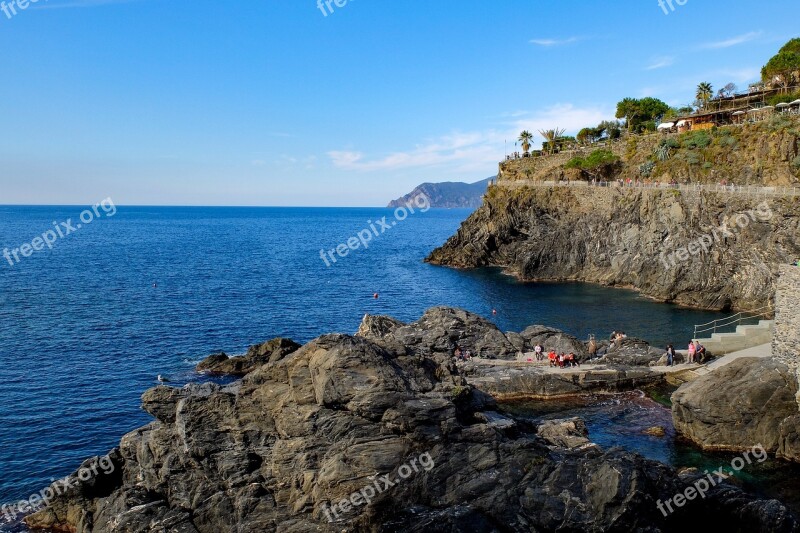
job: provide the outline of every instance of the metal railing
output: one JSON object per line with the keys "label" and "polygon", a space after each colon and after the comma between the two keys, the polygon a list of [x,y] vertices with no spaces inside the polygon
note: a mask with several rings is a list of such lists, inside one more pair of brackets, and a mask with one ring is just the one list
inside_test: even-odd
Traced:
{"label": "metal railing", "polygon": [[648,183],[642,182],[621,183],[614,181],[600,181],[595,183],[583,181],[544,181],[524,180],[504,181],[498,180],[497,185],[508,187],[521,187],[525,186],[534,187],[607,187],[623,189],[638,189],[675,190],[683,192],[690,192],[707,191],[712,192],[742,194],[756,196],[800,196],[800,186],[787,186],[779,187],[728,185],[722,184],[674,184],[658,182]]}
{"label": "metal railing", "polygon": [[772,305],[770,305],[754,310],[745,312],[741,312],[726,318],[715,320],[705,324],[695,325],[693,339],[697,339],[699,334],[708,332],[717,333],[717,329],[741,325],[743,320],[752,320],[758,318],[769,318],[775,315]]}

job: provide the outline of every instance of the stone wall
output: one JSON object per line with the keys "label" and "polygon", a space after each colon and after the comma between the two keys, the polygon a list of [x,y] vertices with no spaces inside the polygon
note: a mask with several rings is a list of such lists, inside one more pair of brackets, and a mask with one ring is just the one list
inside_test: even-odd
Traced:
{"label": "stone wall", "polygon": [[[794,266],[782,265],[777,283],[775,305],[776,312],[775,323],[775,330],[773,340],[773,354],[775,358],[784,363],[797,375],[800,384],[800,268]],[[797,402],[800,404],[800,394]]]}

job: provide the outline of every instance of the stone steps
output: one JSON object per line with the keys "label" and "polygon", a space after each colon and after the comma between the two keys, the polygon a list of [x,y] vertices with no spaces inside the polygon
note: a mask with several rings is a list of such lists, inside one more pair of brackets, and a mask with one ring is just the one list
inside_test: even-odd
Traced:
{"label": "stone steps", "polygon": [[707,351],[716,356],[719,356],[738,351],[770,343],[774,332],[774,321],[765,320],[761,320],[757,325],[743,325],[737,326],[736,331],[732,333],[713,333],[710,338],[703,338],[695,339],[702,345],[706,347]]}

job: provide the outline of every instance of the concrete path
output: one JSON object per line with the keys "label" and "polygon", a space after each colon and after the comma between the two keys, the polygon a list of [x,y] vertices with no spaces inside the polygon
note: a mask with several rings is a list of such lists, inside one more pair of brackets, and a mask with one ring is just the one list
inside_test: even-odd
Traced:
{"label": "concrete path", "polygon": [[[687,373],[679,381],[690,381],[700,376],[705,375],[740,358],[766,358],[772,355],[771,343],[731,353],[721,357],[706,365],[694,364],[678,364],[670,367],[666,366],[640,367],[642,368],[668,375],[672,374]],[[481,365],[520,367],[521,368],[535,368],[542,373],[567,375],[580,372],[610,370],[609,365],[586,363],[579,367],[565,368],[555,368],[550,366],[548,361],[541,362],[531,361],[533,362],[514,360],[490,360],[477,358],[472,361]],[[686,350],[679,350],[678,352],[686,356]]]}

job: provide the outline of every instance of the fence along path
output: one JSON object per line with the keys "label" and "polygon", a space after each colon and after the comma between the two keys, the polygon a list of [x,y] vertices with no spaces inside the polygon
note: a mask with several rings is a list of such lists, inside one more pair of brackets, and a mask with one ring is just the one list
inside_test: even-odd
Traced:
{"label": "fence along path", "polygon": [[594,184],[584,181],[546,181],[524,180],[505,181],[497,180],[496,185],[509,188],[520,187],[542,187],[546,188],[563,187],[589,188],[593,187],[627,189],[677,190],[681,192],[693,192],[704,191],[735,194],[741,194],[755,196],[784,196],[793,197],[800,196],[800,186],[788,187],[747,186],[714,184],[673,184],[656,182],[656,183],[635,183],[621,185],[617,182],[598,182]]}

